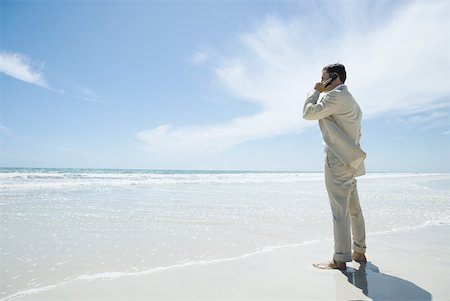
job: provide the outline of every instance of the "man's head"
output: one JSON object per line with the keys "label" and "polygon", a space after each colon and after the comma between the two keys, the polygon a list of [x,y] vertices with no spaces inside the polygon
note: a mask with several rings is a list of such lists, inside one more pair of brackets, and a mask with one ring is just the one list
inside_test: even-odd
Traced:
{"label": "man's head", "polygon": [[324,67],[322,71],[322,82],[326,82],[334,75],[332,74],[336,74],[338,77],[337,79],[332,81],[325,89],[325,91],[329,91],[333,89],[340,84],[344,83],[346,79],[346,71],[344,65],[338,63],[336,64],[331,64]]}

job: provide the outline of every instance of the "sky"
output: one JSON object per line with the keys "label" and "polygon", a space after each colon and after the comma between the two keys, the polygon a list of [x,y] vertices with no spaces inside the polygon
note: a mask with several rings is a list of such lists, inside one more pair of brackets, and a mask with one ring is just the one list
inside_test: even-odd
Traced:
{"label": "sky", "polygon": [[286,171],[322,171],[324,159],[322,137],[316,121],[302,120],[302,108],[307,95],[320,79],[322,67],[339,61],[347,67],[347,87],[363,110],[361,147],[367,153],[366,166],[368,172],[450,172],[450,2],[445,0],[415,1],[315,1],[309,0],[287,1],[224,0],[170,1],[9,1],[1,0],[0,89],[0,166],[5,167],[259,170]]}

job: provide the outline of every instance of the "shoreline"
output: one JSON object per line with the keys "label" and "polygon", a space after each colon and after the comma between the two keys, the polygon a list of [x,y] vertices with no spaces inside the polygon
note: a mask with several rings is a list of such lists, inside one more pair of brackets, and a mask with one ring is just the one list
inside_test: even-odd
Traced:
{"label": "shoreline", "polygon": [[[391,231],[368,234],[368,256],[369,262],[364,271],[360,270],[360,265],[354,262],[350,263],[346,272],[332,271],[321,271],[312,267],[312,263],[329,260],[332,253],[332,239],[319,240],[284,246],[271,247],[236,257],[187,262],[169,266],[152,268],[141,272],[123,273],[119,272],[82,275],[74,279],[45,287],[21,291],[0,300],[41,300],[58,298],[67,300],[76,299],[96,300],[101,299],[129,299],[136,300],[153,298],[186,300],[193,299],[239,299],[248,300],[264,298],[275,299],[298,298],[316,300],[339,299],[377,300],[386,289],[375,289],[380,285],[384,287],[395,284],[389,293],[396,293],[400,297],[412,291],[424,300],[449,299],[450,291],[446,284],[450,281],[450,255],[448,250],[450,229],[450,224],[435,222]],[[427,271],[439,274],[424,278],[426,271],[416,269],[416,262],[427,262]],[[433,284],[433,279],[443,279]],[[350,282],[352,278],[359,286]],[[426,256],[418,251],[425,251]],[[316,289],[324,286],[324,290]],[[333,286],[335,290],[327,290]],[[397,245],[400,240],[402,245]],[[402,290],[396,289],[403,286]]]}

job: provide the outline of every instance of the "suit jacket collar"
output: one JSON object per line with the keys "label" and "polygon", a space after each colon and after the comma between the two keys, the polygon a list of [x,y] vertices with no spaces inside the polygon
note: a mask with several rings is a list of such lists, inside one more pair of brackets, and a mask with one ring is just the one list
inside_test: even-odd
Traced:
{"label": "suit jacket collar", "polygon": [[347,90],[347,86],[345,84],[341,84],[337,86],[332,90],[348,91]]}

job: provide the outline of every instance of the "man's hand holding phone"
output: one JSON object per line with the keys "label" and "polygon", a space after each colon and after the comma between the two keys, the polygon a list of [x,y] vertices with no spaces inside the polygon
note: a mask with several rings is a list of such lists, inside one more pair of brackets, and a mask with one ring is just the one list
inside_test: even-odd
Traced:
{"label": "man's hand holding phone", "polygon": [[317,90],[321,93],[325,91],[325,88],[330,81],[332,81],[332,78],[330,78],[324,81],[320,82],[319,82],[315,84],[314,89]]}
{"label": "man's hand holding phone", "polygon": [[316,83],[314,89],[317,90],[322,93],[323,92],[324,92],[329,85],[335,80],[339,77],[338,76],[335,72],[331,77],[321,82]]}

